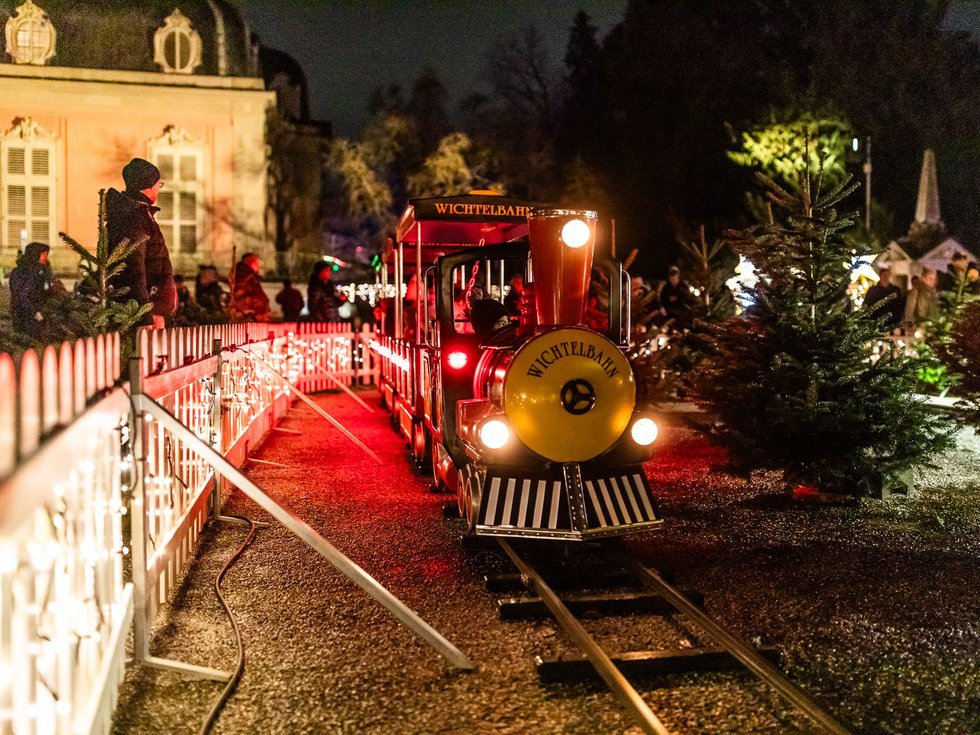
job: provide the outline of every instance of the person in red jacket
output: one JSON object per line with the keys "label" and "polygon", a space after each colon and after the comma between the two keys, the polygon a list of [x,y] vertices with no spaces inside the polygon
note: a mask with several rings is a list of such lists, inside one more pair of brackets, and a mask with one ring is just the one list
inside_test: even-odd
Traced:
{"label": "person in red jacket", "polygon": [[255,253],[249,252],[244,254],[236,266],[233,274],[230,313],[233,321],[240,322],[269,322],[271,317],[270,300],[264,292],[260,275],[261,264],[259,256]]}

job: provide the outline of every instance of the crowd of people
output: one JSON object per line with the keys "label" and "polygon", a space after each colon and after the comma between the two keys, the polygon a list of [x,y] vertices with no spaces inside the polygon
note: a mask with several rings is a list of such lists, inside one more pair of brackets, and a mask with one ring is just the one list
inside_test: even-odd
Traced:
{"label": "crowd of people", "polygon": [[883,317],[888,331],[901,330],[907,333],[922,327],[939,316],[941,305],[941,294],[945,293],[951,297],[980,296],[980,269],[965,253],[957,252],[952,257],[946,270],[940,274],[935,268],[923,267],[920,274],[912,276],[907,292],[893,283],[891,269],[885,265],[878,270],[879,281],[868,289],[863,302],[866,308]]}
{"label": "crowd of people", "polygon": [[[263,287],[260,256],[252,251],[243,254],[228,277],[222,277],[214,264],[199,264],[192,291],[186,277],[175,272],[163,234],[156,220],[158,195],[164,185],[159,168],[145,159],[135,158],[122,168],[123,191],[111,187],[106,194],[106,229],[111,253],[129,242],[129,249],[123,261],[124,267],[109,279],[111,299],[123,304],[131,300],[150,307],[141,324],[154,326],[256,321],[271,321],[274,317],[269,299]],[[12,325],[15,331],[31,339],[45,341],[50,298],[66,294],[64,287],[52,274],[47,243],[28,243],[10,274],[10,309]],[[305,307],[311,321],[337,321],[342,300],[331,280],[332,270],[328,263],[316,262],[310,276],[306,298],[287,278],[275,298],[285,321],[299,321]]]}
{"label": "crowd of people", "polygon": [[[156,221],[158,194],[164,185],[159,168],[147,161],[136,157],[122,169],[124,190],[109,189],[106,198],[106,222],[110,251],[127,242],[131,244],[123,270],[111,278],[115,300],[150,306],[142,323],[153,326],[273,320],[271,302],[263,287],[260,255],[250,252],[243,254],[227,278],[222,278],[215,264],[200,265],[192,292],[183,275],[175,273],[162,232]],[[892,282],[890,268],[879,268],[879,281],[866,292],[863,306],[883,316],[888,330],[913,330],[936,318],[940,309],[941,291],[980,296],[980,268],[962,252],[957,252],[942,275],[930,267],[913,277],[907,292]],[[15,331],[38,341],[45,337],[46,301],[66,291],[52,275],[47,244],[28,243],[10,275],[11,319]],[[700,303],[676,266],[669,268],[665,282],[654,292],[642,279],[632,285],[634,308],[641,302],[651,323],[681,332],[691,327]],[[313,267],[307,285],[306,297],[286,279],[275,299],[285,321],[300,321],[305,307],[310,321],[339,321],[342,300],[332,279],[332,265],[320,260]],[[486,331],[519,318],[525,289],[522,275],[514,274],[502,302],[486,299],[472,287],[454,308],[460,313],[461,328]],[[591,287],[584,319],[585,325],[603,332],[608,324],[608,311],[601,305],[597,289]],[[407,285],[403,313],[405,334],[413,333],[418,285],[414,275]],[[375,319],[390,326],[395,322],[392,300],[384,300],[375,311]]]}

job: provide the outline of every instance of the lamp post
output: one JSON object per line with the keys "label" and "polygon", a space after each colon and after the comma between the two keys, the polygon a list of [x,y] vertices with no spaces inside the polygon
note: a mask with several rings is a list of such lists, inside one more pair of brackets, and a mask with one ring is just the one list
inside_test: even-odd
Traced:
{"label": "lamp post", "polygon": [[871,136],[866,137],[865,157],[865,161],[863,165],[863,171],[865,175],[865,223],[866,229],[870,231],[871,225],[871,176],[872,172],[871,151]]}
{"label": "lamp post", "polygon": [[[865,160],[862,167],[865,177],[865,225],[866,229],[870,230],[871,222],[871,175],[872,171],[871,152],[871,137],[867,136],[865,140]],[[859,151],[860,141],[858,137],[852,137],[852,150],[856,153]]]}

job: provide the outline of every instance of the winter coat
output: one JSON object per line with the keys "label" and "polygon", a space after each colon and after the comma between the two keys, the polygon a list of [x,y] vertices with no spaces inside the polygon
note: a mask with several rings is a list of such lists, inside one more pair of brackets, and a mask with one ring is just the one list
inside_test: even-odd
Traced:
{"label": "winter coat", "polygon": [[899,325],[905,309],[905,296],[903,292],[898,286],[891,284],[887,287],[876,284],[869,288],[865,296],[864,305],[869,310],[876,304],[890,297],[890,301],[873,312],[877,317],[885,317],[885,323],[888,328],[893,328]]}
{"label": "winter coat", "polygon": [[177,306],[177,296],[170,256],[160,228],[153,217],[160,209],[152,205],[143,194],[109,189],[106,198],[106,215],[110,251],[118,246],[123,239],[140,243],[126,259],[126,268],[111,280],[116,289],[125,288],[129,289],[114,300],[122,303],[134,298],[139,304],[153,304],[152,314],[169,317],[175,313]]}
{"label": "winter coat", "polygon": [[694,299],[689,287],[685,282],[681,281],[675,286],[668,280],[661,289],[659,296],[660,305],[668,319],[674,320],[676,329],[682,329],[687,327],[693,312],[693,303]]}
{"label": "winter coat", "polygon": [[332,282],[315,281],[311,280],[307,292],[309,316],[311,321],[338,321],[339,300],[336,294],[336,288]]}
{"label": "winter coat", "polygon": [[195,285],[195,299],[200,307],[213,315],[217,316],[224,311],[225,293],[219,282],[216,268],[212,265],[202,265],[196,278]]}
{"label": "winter coat", "polygon": [[49,295],[52,285],[52,274],[50,266],[35,265],[16,266],[11,272],[9,280],[10,294],[10,307],[12,323],[15,330],[36,340],[43,340],[45,328],[43,306]]}
{"label": "winter coat", "polygon": [[276,301],[282,309],[285,321],[297,321],[304,306],[305,302],[301,292],[297,289],[291,287],[288,289],[284,287],[276,296]]}
{"label": "winter coat", "polygon": [[938,294],[936,289],[920,283],[909,292],[907,297],[903,320],[904,324],[909,327],[917,326],[938,316],[939,310]]}
{"label": "winter coat", "polygon": [[232,319],[239,322],[253,321],[258,322],[269,322],[271,315],[269,298],[262,289],[261,280],[258,274],[244,261],[239,261],[236,266],[233,280],[234,284],[232,294],[230,310]]}

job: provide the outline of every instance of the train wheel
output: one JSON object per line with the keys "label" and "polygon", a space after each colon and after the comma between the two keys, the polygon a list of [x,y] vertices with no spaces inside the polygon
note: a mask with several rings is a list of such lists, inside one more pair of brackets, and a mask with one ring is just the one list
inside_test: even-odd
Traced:
{"label": "train wheel", "polygon": [[423,422],[420,421],[413,424],[412,431],[412,449],[414,462],[416,467],[420,472],[423,471],[427,461],[430,457],[430,435]]}
{"label": "train wheel", "polygon": [[[432,444],[432,491],[439,493],[445,493],[452,492],[443,475],[447,468],[442,466],[446,463],[453,464],[449,461],[449,457],[446,453],[446,448],[440,444]],[[442,471],[439,467],[443,467]]]}
{"label": "train wheel", "polygon": [[465,519],[468,531],[472,533],[476,527],[482,493],[482,487],[485,471],[478,470],[475,464],[469,462],[463,470],[460,480],[459,489],[457,496],[460,516]]}
{"label": "train wheel", "polygon": [[439,493],[448,492],[448,489],[440,475],[439,466],[444,450],[441,445],[433,446],[431,454],[432,484],[433,491]]}

